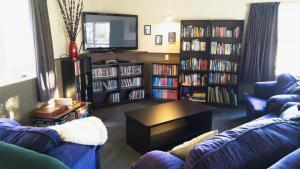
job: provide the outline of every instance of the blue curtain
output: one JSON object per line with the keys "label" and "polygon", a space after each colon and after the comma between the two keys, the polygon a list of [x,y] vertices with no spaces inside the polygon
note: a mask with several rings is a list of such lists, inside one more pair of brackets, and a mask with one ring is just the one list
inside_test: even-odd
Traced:
{"label": "blue curtain", "polygon": [[242,82],[249,83],[260,81],[266,81],[275,79],[275,68],[277,48],[278,38],[278,12],[279,2],[274,2],[270,3],[257,3],[251,4],[249,16],[245,34],[242,56],[240,60],[240,79]]}

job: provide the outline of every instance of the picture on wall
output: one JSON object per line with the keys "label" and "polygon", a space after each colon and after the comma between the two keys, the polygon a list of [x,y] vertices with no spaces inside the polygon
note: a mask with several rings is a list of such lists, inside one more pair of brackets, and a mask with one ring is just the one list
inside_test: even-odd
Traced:
{"label": "picture on wall", "polygon": [[151,25],[144,25],[144,35],[151,35]]}
{"label": "picture on wall", "polygon": [[175,43],[176,39],[176,32],[169,32],[168,35],[168,42]]}
{"label": "picture on wall", "polygon": [[163,35],[156,35],[155,38],[155,44],[158,45],[162,45],[163,37]]}

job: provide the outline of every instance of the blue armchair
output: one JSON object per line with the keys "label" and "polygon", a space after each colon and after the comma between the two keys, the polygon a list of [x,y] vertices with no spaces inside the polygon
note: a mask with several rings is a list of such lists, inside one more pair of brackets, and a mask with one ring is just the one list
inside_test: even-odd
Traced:
{"label": "blue armchair", "polygon": [[244,93],[246,101],[247,111],[247,117],[254,118],[262,116],[268,113],[277,113],[281,112],[282,106],[289,102],[300,102],[300,81],[296,79],[296,78],[289,74],[281,74],[276,81],[256,82],[253,87],[254,90],[252,95],[248,93]]}

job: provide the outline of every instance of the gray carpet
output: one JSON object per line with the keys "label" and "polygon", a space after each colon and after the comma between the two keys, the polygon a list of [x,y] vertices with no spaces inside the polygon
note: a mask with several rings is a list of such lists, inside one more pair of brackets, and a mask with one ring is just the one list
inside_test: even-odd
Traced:
{"label": "gray carpet", "polygon": [[[157,102],[149,100],[149,101],[140,102],[122,105],[116,106],[100,109],[95,110],[93,115],[97,116],[102,119],[106,126],[108,130],[108,140],[105,144],[100,153],[101,159],[101,169],[128,169],[140,156],[140,154],[126,144],[125,135],[125,119],[124,112],[136,109],[142,108],[153,105],[158,104]],[[214,111],[213,116],[213,124],[212,128],[220,130],[219,132],[235,127],[246,122],[247,122],[246,115],[246,110],[244,106],[240,106],[239,108],[218,108]]]}

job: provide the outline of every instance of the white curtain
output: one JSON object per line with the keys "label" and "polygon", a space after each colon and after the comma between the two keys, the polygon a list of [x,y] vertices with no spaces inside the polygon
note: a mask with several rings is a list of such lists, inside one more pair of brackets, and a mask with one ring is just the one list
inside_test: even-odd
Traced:
{"label": "white curtain", "polygon": [[297,76],[300,76],[300,3],[282,3],[279,5],[278,26],[278,45],[276,63],[276,75],[284,73],[290,73]]}
{"label": "white curtain", "polygon": [[32,20],[29,0],[10,0],[6,1],[0,5],[0,18],[1,22],[0,31],[0,87],[10,84],[34,78],[36,77],[36,73],[35,54],[33,37]]}

